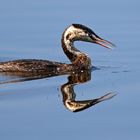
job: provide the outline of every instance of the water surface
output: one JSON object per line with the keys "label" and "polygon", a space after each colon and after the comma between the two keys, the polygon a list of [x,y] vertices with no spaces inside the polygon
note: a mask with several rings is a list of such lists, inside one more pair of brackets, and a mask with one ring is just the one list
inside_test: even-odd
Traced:
{"label": "water surface", "polygon": [[[125,139],[129,140],[136,139],[140,139],[140,113],[139,109],[140,95],[140,82],[139,77],[140,65],[140,48],[139,46],[140,42],[139,38],[140,34],[140,20],[139,16],[140,10],[140,3],[138,0],[130,1],[122,0],[114,1],[108,0],[104,2],[102,1],[93,1],[89,0],[84,2],[72,0],[68,2],[63,0],[59,1],[47,1],[43,0],[39,1],[28,0],[22,1],[12,0],[14,1],[6,0],[0,3],[0,61],[2,61],[25,58],[23,59],[31,58],[55,60],[68,63],[69,61],[62,51],[60,41],[63,30],[71,23],[82,23],[92,28],[97,34],[106,39],[115,43],[117,47],[113,50],[109,50],[89,43],[77,42],[75,45],[82,51],[86,53],[91,57],[93,65],[100,69],[91,72],[91,79],[84,83],[76,85],[74,88],[77,100],[86,100],[96,98],[110,92],[114,92],[119,94],[110,100],[103,102],[85,110],[77,113],[74,113],[65,108],[62,97],[61,86],[67,82],[68,75],[64,75],[55,77],[41,79],[8,84],[0,84],[0,139],[5,140],[12,140],[18,139],[22,140],[27,139],[82,139],[103,139],[112,140]],[[0,82],[10,81],[20,78],[15,76],[8,76],[0,74]]]}

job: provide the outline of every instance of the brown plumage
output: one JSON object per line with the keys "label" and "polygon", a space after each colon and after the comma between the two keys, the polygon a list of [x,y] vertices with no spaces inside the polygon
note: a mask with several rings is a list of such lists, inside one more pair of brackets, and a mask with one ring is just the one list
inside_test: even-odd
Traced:
{"label": "brown plumage", "polygon": [[64,51],[64,52],[70,60],[71,62],[71,64],[60,63],[58,62],[54,62],[46,60],[26,59],[17,60],[5,62],[0,62],[0,72],[21,73],[39,74],[43,73],[50,74],[58,74],[65,73],[69,71],[86,69],[90,69],[91,67],[91,61],[89,57],[85,54],[81,52],[77,49],[74,46],[74,41],[84,41],[99,44],[105,47],[110,48],[114,45],[113,44],[107,41],[102,39],[98,36],[90,29],[87,27],[83,25],[77,24],[73,24],[67,28],[64,32],[62,36],[61,43],[62,41],[62,47]]}

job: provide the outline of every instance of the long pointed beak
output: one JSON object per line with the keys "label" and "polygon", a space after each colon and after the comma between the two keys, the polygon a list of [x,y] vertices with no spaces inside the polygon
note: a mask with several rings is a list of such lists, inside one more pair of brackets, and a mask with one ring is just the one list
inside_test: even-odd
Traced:
{"label": "long pointed beak", "polygon": [[114,49],[112,48],[116,46],[112,43],[108,41],[98,37],[97,37],[93,39],[95,40],[94,41],[95,43],[100,45],[104,47],[110,49]]}

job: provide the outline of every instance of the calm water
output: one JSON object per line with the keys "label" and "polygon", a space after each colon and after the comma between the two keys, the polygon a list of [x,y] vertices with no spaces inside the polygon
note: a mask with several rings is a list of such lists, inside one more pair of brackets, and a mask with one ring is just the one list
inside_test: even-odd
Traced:
{"label": "calm water", "polygon": [[[118,47],[113,50],[109,50],[96,45],[81,42],[75,43],[80,50],[89,54],[95,66],[101,68],[92,72],[90,80],[82,84],[76,85],[74,88],[77,100],[83,100],[96,98],[110,92],[114,92],[118,94],[113,99],[103,102],[85,110],[77,113],[73,113],[64,107],[61,91],[61,86],[68,82],[67,75],[15,83],[0,85],[0,140],[13,140],[18,139],[22,140],[55,139],[65,139],[69,140],[74,139],[86,140],[84,139],[109,140],[125,140],[140,139],[140,111],[139,107],[140,99],[140,82],[139,77],[140,65],[140,15],[140,1],[138,0],[129,1],[123,0],[113,1],[109,0],[103,1],[96,1],[92,0],[84,1],[64,1],[28,0],[23,1],[13,0],[0,1],[0,61],[24,58],[49,59],[64,62],[69,62],[61,48],[60,39],[63,31],[70,23],[81,23],[89,26],[99,35],[104,38],[115,43]],[[0,83],[19,79],[19,77],[13,76],[8,76],[0,74]]]}

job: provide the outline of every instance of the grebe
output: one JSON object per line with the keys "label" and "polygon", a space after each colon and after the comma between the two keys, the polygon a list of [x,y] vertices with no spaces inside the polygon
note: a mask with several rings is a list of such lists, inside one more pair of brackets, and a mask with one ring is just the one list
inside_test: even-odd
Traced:
{"label": "grebe", "polygon": [[71,62],[71,64],[60,63],[58,62],[54,62],[46,60],[26,59],[17,60],[5,62],[0,62],[0,72],[21,73],[37,73],[41,74],[42,73],[53,73],[53,74],[75,70],[90,69],[91,67],[91,61],[89,57],[85,54],[80,51],[74,47],[74,41],[82,41],[94,43],[98,44],[107,48],[112,48],[114,45],[112,43],[105,40],[96,35],[91,29],[83,25],[79,24],[73,24],[70,26],[63,32],[61,41],[64,52],[70,60]]}

